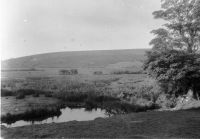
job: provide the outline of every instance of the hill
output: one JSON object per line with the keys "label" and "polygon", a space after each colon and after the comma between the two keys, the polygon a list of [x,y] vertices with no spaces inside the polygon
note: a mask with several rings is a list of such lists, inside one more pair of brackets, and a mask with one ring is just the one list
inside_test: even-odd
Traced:
{"label": "hill", "polygon": [[60,68],[65,67],[69,68],[80,67],[105,67],[111,64],[122,62],[143,61],[145,57],[144,58],[145,51],[148,49],[132,49],[130,50],[108,50],[88,51],[82,51],[66,52],[62,52],[50,53],[34,55],[17,58],[2,61],[2,69],[21,69],[40,68]]}

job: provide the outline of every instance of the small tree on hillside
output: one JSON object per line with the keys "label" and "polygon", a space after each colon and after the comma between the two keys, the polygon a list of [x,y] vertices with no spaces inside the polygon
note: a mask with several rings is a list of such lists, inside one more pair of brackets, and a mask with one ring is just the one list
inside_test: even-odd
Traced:
{"label": "small tree on hillside", "polygon": [[180,94],[186,93],[190,89],[195,93],[198,99],[200,81],[200,56],[199,52],[200,44],[200,0],[162,0],[162,10],[156,11],[153,14],[156,19],[163,19],[168,22],[163,27],[152,31],[153,34],[155,34],[155,38],[149,44],[154,46],[151,51],[147,52],[147,59],[144,65],[144,69],[147,69],[149,75],[156,78],[160,83],[164,83],[167,87],[171,86],[171,91],[167,90],[167,93],[171,93]]}

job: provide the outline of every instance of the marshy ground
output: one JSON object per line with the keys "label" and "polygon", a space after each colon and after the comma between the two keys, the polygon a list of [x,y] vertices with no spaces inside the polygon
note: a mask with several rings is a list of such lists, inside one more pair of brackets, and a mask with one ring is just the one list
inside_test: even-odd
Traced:
{"label": "marshy ground", "polygon": [[[75,108],[80,108],[84,107],[88,109],[101,108],[114,115],[109,118],[97,118],[91,121],[73,121],[62,123],[54,123],[7,128],[1,125],[2,137],[7,138],[27,138],[39,138],[84,137],[109,137],[119,137],[123,138],[128,137],[132,138],[157,137],[200,137],[199,133],[200,127],[200,113],[199,109],[188,111],[164,112],[148,111],[157,108],[151,103],[151,96],[146,94],[144,89],[144,94],[139,94],[135,91],[140,84],[144,82],[147,76],[146,74],[130,71],[132,72],[122,71],[113,73],[109,71],[101,73],[100,71],[105,68],[83,69],[79,69],[80,74],[74,75],[59,75],[59,69],[54,68],[52,69],[47,69],[32,71],[21,70],[13,71],[5,71],[5,78],[2,78],[2,89],[11,90],[10,92],[2,91],[1,104],[1,117],[5,116],[4,119],[13,122],[17,120],[31,120],[31,115],[39,118],[42,116],[46,118],[51,117],[55,115],[59,115],[60,108],[70,107]],[[138,112],[140,113],[131,113],[133,112]],[[39,113],[35,115],[32,113]],[[146,111],[148,112],[140,112],[141,111]]]}

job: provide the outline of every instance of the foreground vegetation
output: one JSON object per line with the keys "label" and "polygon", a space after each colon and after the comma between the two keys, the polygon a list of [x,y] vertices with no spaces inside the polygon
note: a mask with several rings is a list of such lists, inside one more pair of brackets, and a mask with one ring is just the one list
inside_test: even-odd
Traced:
{"label": "foreground vegetation", "polygon": [[[109,115],[124,114],[134,112],[138,112],[150,110],[158,108],[158,106],[154,104],[148,105],[149,106],[144,105],[144,106],[136,104],[121,100],[120,98],[98,94],[92,93],[83,93],[65,92],[62,94],[63,93],[56,94],[52,94],[50,97],[58,98],[59,101],[53,105],[49,105],[47,104],[40,107],[39,103],[38,105],[37,103],[35,107],[29,106],[26,110],[21,112],[22,113],[13,113],[11,114],[10,112],[5,115],[1,115],[1,121],[4,123],[10,124],[15,122],[19,120],[32,121],[39,120],[43,120],[49,117],[59,116],[61,114],[60,109],[66,107],[74,108],[83,107],[89,110],[100,108],[106,110],[106,113]],[[26,95],[28,98],[31,94],[33,99],[36,95],[34,94],[38,94],[37,97],[41,97],[39,96],[46,94],[42,91],[32,90],[28,89],[30,90],[23,90],[14,92],[16,93],[11,93],[13,96],[13,94],[17,96],[16,99],[25,99]],[[3,94],[7,96],[5,89]],[[19,97],[18,92],[23,98]],[[8,94],[10,95],[10,90]]]}
{"label": "foreground vegetation", "polygon": [[122,115],[114,116],[106,119],[102,118],[98,118],[92,121],[80,121],[82,122],[73,121],[65,123],[57,123],[38,125],[27,126],[14,128],[9,128],[1,127],[2,133],[2,138],[63,138],[88,138],[86,137],[93,138],[144,138],[200,138],[200,108],[195,110],[191,110],[168,112],[170,111],[160,112],[156,112],[154,111],[150,112],[132,113],[134,114]]}

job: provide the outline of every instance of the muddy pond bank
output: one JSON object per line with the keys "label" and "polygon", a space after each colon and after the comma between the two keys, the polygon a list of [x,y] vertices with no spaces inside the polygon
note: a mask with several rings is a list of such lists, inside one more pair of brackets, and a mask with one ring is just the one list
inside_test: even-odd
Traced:
{"label": "muddy pond bank", "polygon": [[[77,113],[78,117],[71,120],[92,120],[99,117],[108,117],[114,115],[121,114],[125,114],[133,112],[138,112],[150,110],[158,108],[154,105],[148,106],[140,106],[128,103],[117,98],[109,96],[95,95],[97,96],[93,95],[88,96],[88,95],[83,94],[81,95],[73,95],[69,96],[66,98],[52,101],[51,98],[43,96],[34,97],[30,96],[26,96],[25,98],[21,99],[27,101],[28,98],[28,106],[26,105],[22,107],[26,107],[22,110],[17,112],[10,111],[4,112],[4,115],[1,115],[1,122],[6,125],[10,126],[10,127],[27,125],[34,124],[34,123],[39,124],[57,122],[65,122],[70,121],[69,118],[63,119],[64,120],[59,120],[60,115],[62,117],[63,113],[66,113],[66,112],[73,117],[73,113],[74,111],[78,111],[80,113]],[[88,116],[88,118],[84,119],[81,118],[82,114],[88,114],[89,111],[90,113]],[[40,100],[38,104],[36,103],[33,104],[29,102],[30,100],[34,102],[34,100],[38,100],[39,99]],[[9,110],[21,109],[21,102],[20,105]],[[51,101],[51,106],[46,100],[47,99],[50,103]],[[52,120],[56,119],[56,116],[58,120]],[[18,124],[20,122],[23,124]],[[41,102],[44,101],[45,103]],[[92,115],[92,117],[89,116]],[[68,110],[70,109],[71,111]],[[49,121],[47,122],[44,121]]]}
{"label": "muddy pond bank", "polygon": [[53,123],[58,123],[72,121],[76,120],[77,121],[84,121],[93,120],[96,118],[101,118],[99,117],[106,118],[110,116],[106,111],[99,108],[90,110],[88,110],[84,108],[80,108],[72,109],[68,107],[65,108],[62,108],[57,111],[57,110],[52,111],[48,111],[47,115],[43,113],[43,115],[38,115],[34,114],[38,112],[34,111],[30,111],[30,114],[22,115],[15,115],[8,117],[6,117],[5,121],[4,119],[2,125],[7,127],[9,128],[14,127],[18,127],[28,125],[42,124]]}

